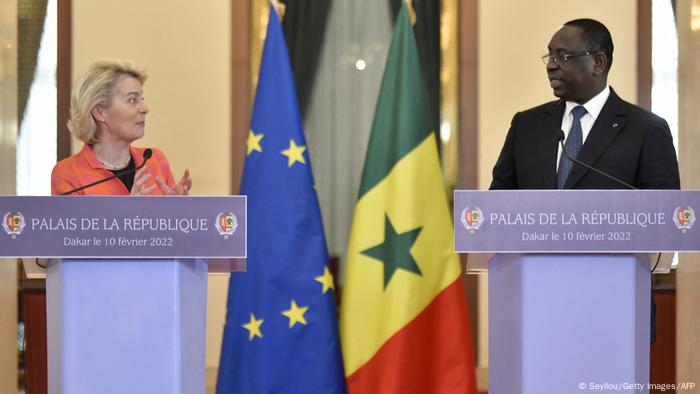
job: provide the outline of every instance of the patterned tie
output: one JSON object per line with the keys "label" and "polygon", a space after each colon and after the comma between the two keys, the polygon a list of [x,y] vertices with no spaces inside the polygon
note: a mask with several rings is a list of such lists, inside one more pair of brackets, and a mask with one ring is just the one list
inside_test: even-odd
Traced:
{"label": "patterned tie", "polygon": [[[573,120],[571,128],[565,143],[564,149],[568,155],[576,159],[583,145],[582,128],[580,121],[581,117],[587,113],[586,109],[582,106],[577,106],[572,109]],[[557,176],[557,189],[563,189],[567,178],[574,164],[574,163],[567,158],[565,154],[562,153],[559,164]]]}

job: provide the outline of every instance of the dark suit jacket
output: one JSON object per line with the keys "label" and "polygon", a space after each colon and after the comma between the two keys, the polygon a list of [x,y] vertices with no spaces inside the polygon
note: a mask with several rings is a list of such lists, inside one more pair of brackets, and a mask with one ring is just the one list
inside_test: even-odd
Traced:
{"label": "dark suit jacket", "polygon": [[[621,99],[611,88],[610,95],[586,139],[577,159],[641,189],[680,189],[678,165],[670,131],[667,123],[663,118]],[[564,100],[558,100],[515,114],[499,158],[493,170],[491,189],[556,189],[556,173],[558,141],[565,104]],[[626,187],[575,163],[565,185],[565,189],[623,189]]]}

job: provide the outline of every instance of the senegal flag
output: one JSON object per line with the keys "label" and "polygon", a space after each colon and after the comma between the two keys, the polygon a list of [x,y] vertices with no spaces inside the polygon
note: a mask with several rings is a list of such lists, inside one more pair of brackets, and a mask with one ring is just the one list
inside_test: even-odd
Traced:
{"label": "senegal flag", "polygon": [[474,360],[459,261],[453,250],[453,234],[452,221],[443,187],[435,134],[432,129],[416,44],[405,3],[397,21],[385,70],[373,124],[348,246],[347,267],[341,312],[341,339],[349,393],[476,393]]}

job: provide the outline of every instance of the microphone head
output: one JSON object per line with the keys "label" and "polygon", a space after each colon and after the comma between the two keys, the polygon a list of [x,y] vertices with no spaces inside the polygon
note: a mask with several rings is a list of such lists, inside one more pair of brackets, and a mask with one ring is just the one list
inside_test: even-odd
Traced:
{"label": "microphone head", "polygon": [[152,150],[150,148],[146,148],[143,154],[144,162],[152,157]]}

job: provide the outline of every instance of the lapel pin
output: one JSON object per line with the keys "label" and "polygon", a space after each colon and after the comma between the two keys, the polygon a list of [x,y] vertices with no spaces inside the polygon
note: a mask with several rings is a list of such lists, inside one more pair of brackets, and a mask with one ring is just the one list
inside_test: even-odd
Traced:
{"label": "lapel pin", "polygon": [[618,125],[618,123],[615,123],[611,126],[614,128],[616,128]]}

